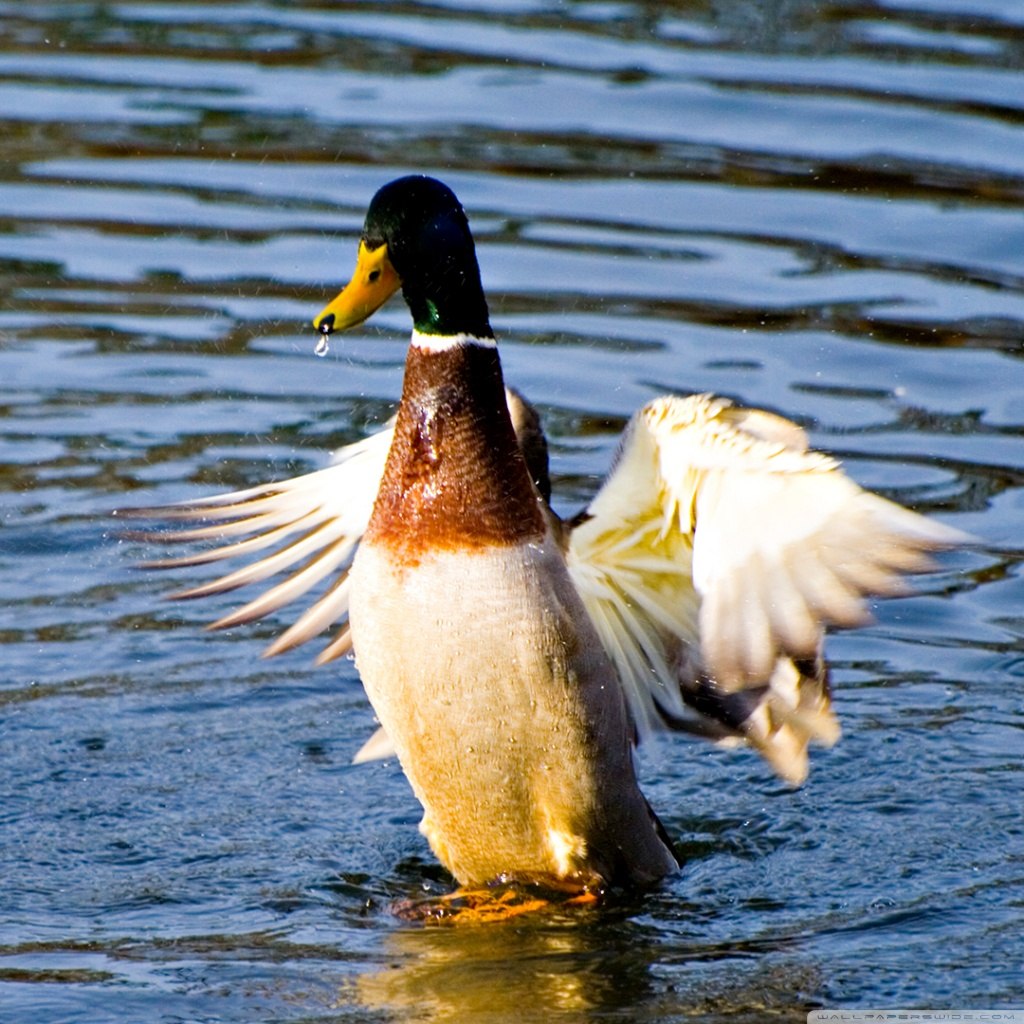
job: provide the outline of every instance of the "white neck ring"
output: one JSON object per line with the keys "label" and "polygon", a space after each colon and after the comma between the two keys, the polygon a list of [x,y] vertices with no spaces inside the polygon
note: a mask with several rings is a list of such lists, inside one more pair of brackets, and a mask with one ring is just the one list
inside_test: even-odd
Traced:
{"label": "white neck ring", "polygon": [[473,346],[493,349],[498,346],[494,338],[481,338],[474,335],[462,333],[451,335],[442,335],[422,333],[414,329],[412,333],[411,344],[422,352],[429,353],[439,353],[462,347]]}

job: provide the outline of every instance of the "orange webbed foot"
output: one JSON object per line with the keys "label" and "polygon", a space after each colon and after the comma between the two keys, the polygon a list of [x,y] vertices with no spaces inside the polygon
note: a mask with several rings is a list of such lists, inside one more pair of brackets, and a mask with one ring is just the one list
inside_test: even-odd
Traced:
{"label": "orange webbed foot", "polygon": [[450,893],[402,901],[394,906],[394,913],[403,920],[430,924],[486,924],[502,922],[525,915],[567,907],[595,907],[599,902],[602,894],[600,890],[584,889],[565,892],[543,888],[539,886],[510,883],[499,883],[493,886],[471,889],[460,887]]}

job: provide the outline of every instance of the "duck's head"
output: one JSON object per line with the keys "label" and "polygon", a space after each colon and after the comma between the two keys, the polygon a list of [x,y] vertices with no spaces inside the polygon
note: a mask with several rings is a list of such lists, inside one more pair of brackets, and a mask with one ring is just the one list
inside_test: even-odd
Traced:
{"label": "duck's head", "polygon": [[466,216],[455,194],[439,180],[424,176],[409,176],[393,180],[378,191],[370,203],[361,235],[355,272],[347,285],[312,322],[323,336],[360,324],[376,311],[400,286],[412,314],[415,328],[421,334],[448,335],[465,334],[480,338],[493,338],[476,259],[474,243]]}

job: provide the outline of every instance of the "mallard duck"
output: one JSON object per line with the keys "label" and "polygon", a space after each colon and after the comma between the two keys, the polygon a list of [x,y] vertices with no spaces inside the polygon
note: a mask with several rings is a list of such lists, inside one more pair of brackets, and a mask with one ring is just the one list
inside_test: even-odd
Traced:
{"label": "mallard duck", "polygon": [[865,598],[903,593],[905,575],[931,569],[929,552],[961,543],[962,534],[859,488],[830,456],[813,451],[797,424],[711,395],[654,398],[631,419],[605,483],[582,513],[564,522],[551,510],[546,448],[536,411],[504,382],[467,217],[451,189],[430,177],[410,176],[385,184],[370,201],[353,278],[313,322],[322,336],[360,324],[400,288],[414,321],[399,411],[382,430],[337,452],[329,467],[300,477],[142,514],[208,524],[156,536],[183,541],[227,539],[223,546],[149,564],[162,567],[194,565],[276,549],[218,579],[171,596],[190,598],[226,591],[290,570],[292,574],[210,628],[236,626],[280,609],[326,579],[330,585],[266,651],[276,655],[342,623],[319,660],[328,661],[351,650],[380,727],[355,759],[396,754],[423,809],[421,829],[439,860],[463,887],[510,880],[576,893],[655,882],[678,867],[672,843],[638,786],[633,749],[651,731],[668,726],[716,741],[749,743],[790,784],[804,781],[809,741],[830,745],[839,737],[821,648],[825,626],[854,627],[869,619]]}

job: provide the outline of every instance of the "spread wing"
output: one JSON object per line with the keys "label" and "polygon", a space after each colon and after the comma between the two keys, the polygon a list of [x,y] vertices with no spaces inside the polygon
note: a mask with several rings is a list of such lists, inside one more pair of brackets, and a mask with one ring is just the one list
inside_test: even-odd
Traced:
{"label": "spread wing", "polygon": [[184,555],[145,562],[143,568],[179,568],[242,558],[248,559],[241,567],[198,586],[169,595],[170,599],[191,599],[229,591],[265,581],[283,572],[288,575],[236,610],[211,624],[210,629],[221,629],[255,621],[300,598],[326,578],[332,579],[324,592],[263,652],[267,658],[304,643],[337,622],[342,627],[316,660],[320,665],[343,655],[351,649],[348,627],[348,568],[371,515],[393,433],[393,421],[377,433],[339,450],[327,468],[287,480],[173,506],[119,510],[117,516],[204,524],[170,531],[133,533],[134,538],[163,543],[217,541],[222,543]]}
{"label": "spread wing", "polygon": [[806,776],[808,740],[833,743],[840,733],[830,708],[827,673],[820,654],[825,626],[852,627],[869,621],[867,598],[905,593],[904,576],[932,568],[929,552],[965,542],[966,536],[861,489],[828,456],[808,450],[806,435],[794,424],[770,413],[739,408],[721,397],[657,398],[631,420],[610,476],[571,532],[568,555],[570,570],[604,644],[616,664],[641,734],[667,724],[719,739],[738,738],[755,744],[782,777],[797,783]]}

